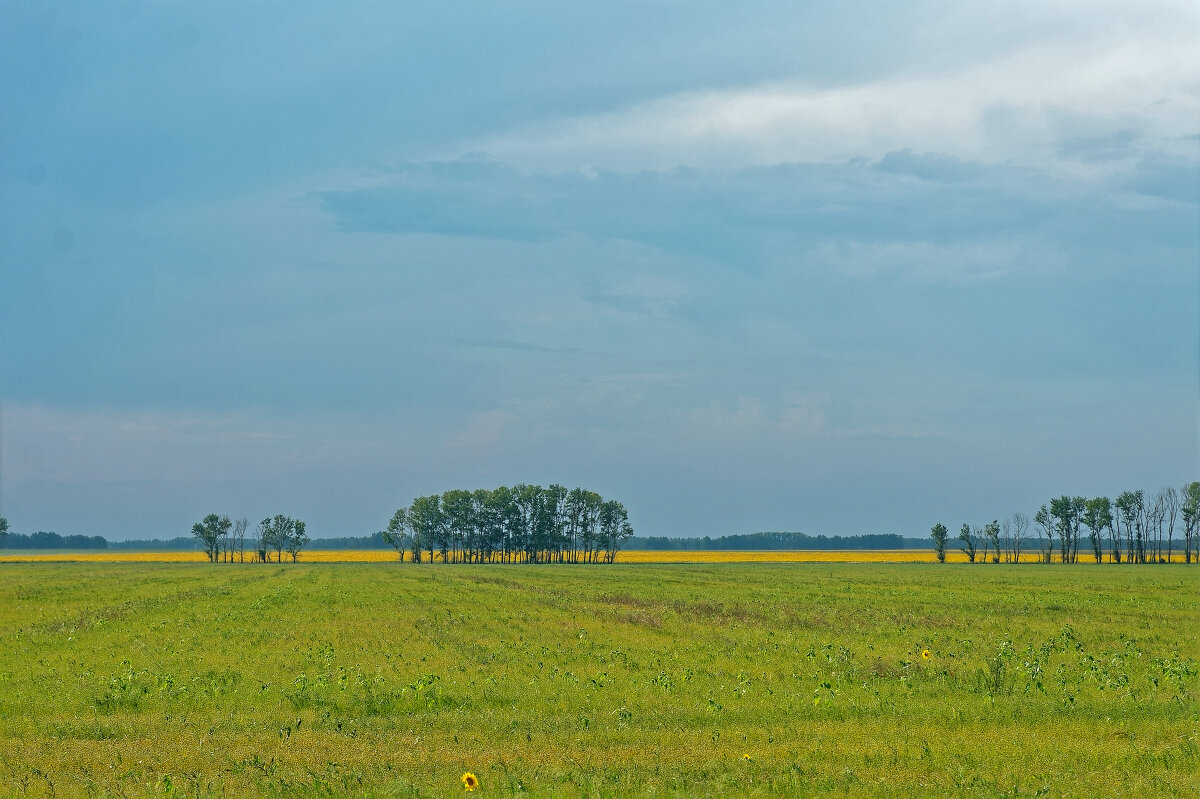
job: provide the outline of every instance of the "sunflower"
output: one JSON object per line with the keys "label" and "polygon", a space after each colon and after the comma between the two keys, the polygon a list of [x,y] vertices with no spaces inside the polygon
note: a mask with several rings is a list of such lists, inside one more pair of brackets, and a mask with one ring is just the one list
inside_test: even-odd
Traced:
{"label": "sunflower", "polygon": [[743,760],[748,762],[753,760],[752,756],[749,754],[744,754],[742,757]]}
{"label": "sunflower", "polygon": [[479,785],[479,781],[475,774],[468,772],[464,773],[461,779],[464,785],[464,789],[469,792],[474,791]]}
{"label": "sunflower", "polygon": [[927,660],[932,657],[932,653],[927,649],[923,649],[921,652],[921,659]]}

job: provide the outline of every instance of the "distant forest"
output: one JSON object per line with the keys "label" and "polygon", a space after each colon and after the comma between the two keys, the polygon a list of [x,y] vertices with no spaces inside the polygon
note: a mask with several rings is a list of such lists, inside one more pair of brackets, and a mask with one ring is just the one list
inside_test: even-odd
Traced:
{"label": "distant forest", "polygon": [[761,551],[788,550],[862,550],[905,549],[905,539],[897,534],[864,534],[853,536],[814,536],[799,532],[760,532],[748,534],[737,534],[711,538],[707,536],[701,538],[643,537],[633,536],[624,547],[630,550],[736,550]]}
{"label": "distant forest", "polygon": [[100,536],[68,535],[64,536],[54,532],[39,531],[31,534],[9,533],[0,536],[0,549],[105,549],[109,546],[107,540]]}

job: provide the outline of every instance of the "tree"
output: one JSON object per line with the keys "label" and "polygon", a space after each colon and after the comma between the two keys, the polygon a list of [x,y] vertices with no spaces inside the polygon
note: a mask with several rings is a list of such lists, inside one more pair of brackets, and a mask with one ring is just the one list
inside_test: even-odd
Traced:
{"label": "tree", "polygon": [[0,537],[7,536],[9,529],[9,523],[7,519],[1,516],[0,517]]}
{"label": "tree", "polygon": [[383,541],[395,549],[401,562],[405,560],[405,555],[413,540],[408,521],[408,509],[400,508],[393,515],[387,527],[381,534]]}
{"label": "tree", "polygon": [[976,533],[969,524],[964,523],[961,528],[958,537],[962,549],[967,555],[970,563],[975,563],[977,548],[977,542]]}
{"label": "tree", "polygon": [[255,551],[258,562],[268,563],[268,552],[271,546],[270,538],[272,533],[271,518],[266,518],[259,523],[255,545]]}
{"label": "tree", "polygon": [[297,562],[299,553],[304,546],[311,541],[306,532],[306,523],[298,519],[291,519],[288,517],[288,532],[286,536],[285,549],[291,557],[293,563]]}
{"label": "tree", "polygon": [[1030,524],[1029,518],[1023,513],[1018,512],[1013,514],[1012,519],[1014,538],[1013,557],[1015,562],[1019,563],[1024,539],[1028,531]]}
{"label": "tree", "polygon": [[1051,563],[1054,546],[1053,534],[1054,530],[1054,525],[1048,508],[1044,503],[1035,515],[1034,520],[1037,525],[1041,562]]}
{"label": "tree", "polygon": [[432,495],[415,498],[409,509],[408,520],[413,533],[413,550],[427,550],[429,562],[433,562],[435,549],[439,543],[444,525],[440,495]]}
{"label": "tree", "polygon": [[1113,503],[1125,525],[1126,536],[1125,551],[1127,562],[1142,562],[1142,519],[1144,512],[1144,495],[1142,491],[1125,491],[1120,494]]}
{"label": "tree", "polygon": [[603,559],[607,563],[612,563],[623,544],[634,533],[628,521],[628,514],[622,503],[614,500],[602,502],[599,521],[600,531],[604,549]]}
{"label": "tree", "polygon": [[1089,529],[1089,540],[1092,545],[1093,553],[1096,563],[1101,563],[1103,556],[1103,532],[1107,527],[1111,536],[1113,519],[1110,501],[1108,497],[1099,497],[1086,501],[1082,521]]}
{"label": "tree", "polygon": [[282,514],[278,514],[272,518],[266,518],[260,524],[260,553],[264,561],[268,561],[268,553],[273,550],[276,555],[276,562],[282,562],[282,552],[287,548],[294,533],[295,520]]}
{"label": "tree", "polygon": [[1051,500],[1050,513],[1054,520],[1059,533],[1060,549],[1060,560],[1064,563],[1074,562],[1077,554],[1079,524],[1085,503],[1082,497],[1069,497],[1065,495]]}
{"label": "tree", "polygon": [[1152,548],[1151,562],[1159,563],[1164,561],[1162,555],[1163,529],[1168,513],[1166,490],[1164,489],[1156,493],[1149,505],[1147,514],[1148,524],[1147,536],[1148,540],[1148,548]]}
{"label": "tree", "polygon": [[1173,539],[1174,529],[1179,518],[1182,499],[1180,492],[1173,486],[1168,486],[1162,490],[1161,494],[1166,512],[1168,541],[1166,562],[1171,563],[1173,555]]}
{"label": "tree", "polygon": [[448,550],[450,562],[465,561],[469,543],[474,527],[474,500],[472,492],[454,488],[443,493],[441,499],[442,509],[446,528],[449,533],[442,545],[444,561]]}
{"label": "tree", "polygon": [[945,563],[945,549],[948,536],[948,530],[945,525],[939,522],[931,528],[931,536],[934,542],[935,552],[939,563]]}
{"label": "tree", "polygon": [[989,524],[985,525],[984,534],[991,546],[993,563],[999,563],[1001,554],[1000,549],[1000,525],[997,519]]}
{"label": "tree", "polygon": [[219,516],[214,513],[210,513],[201,521],[192,526],[192,535],[201,541],[204,545],[206,556],[210,562],[216,562],[218,558],[222,539],[229,533],[232,523],[228,516]]}
{"label": "tree", "polygon": [[235,521],[231,539],[236,542],[239,562],[244,562],[244,553],[245,535],[249,521],[244,517]]}
{"label": "tree", "polygon": [[1200,563],[1200,548],[1196,545],[1200,544],[1200,481],[1194,481],[1184,486],[1181,495],[1181,511],[1184,524],[1185,544],[1185,563],[1191,563],[1194,556]]}

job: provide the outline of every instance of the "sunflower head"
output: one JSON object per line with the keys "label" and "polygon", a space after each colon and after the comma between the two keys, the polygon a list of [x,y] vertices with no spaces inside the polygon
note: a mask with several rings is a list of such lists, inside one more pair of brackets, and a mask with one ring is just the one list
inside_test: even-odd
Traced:
{"label": "sunflower head", "polygon": [[471,772],[465,772],[462,777],[464,788],[467,792],[473,792],[479,785],[479,779]]}
{"label": "sunflower head", "polygon": [[927,660],[932,657],[932,653],[927,649],[923,649],[921,652],[921,659]]}
{"label": "sunflower head", "polygon": [[741,758],[745,761],[752,761],[753,759],[751,755],[749,754],[744,754]]}

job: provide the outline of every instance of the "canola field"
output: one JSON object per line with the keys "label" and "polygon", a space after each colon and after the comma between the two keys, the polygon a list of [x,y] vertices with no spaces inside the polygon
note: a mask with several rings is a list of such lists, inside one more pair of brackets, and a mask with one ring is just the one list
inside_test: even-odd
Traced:
{"label": "canola field", "polygon": [[[805,550],[764,551],[673,551],[631,550],[617,553],[616,564],[728,563],[936,563],[936,557],[932,549],[908,549],[904,550],[849,550],[827,551]],[[0,562],[91,562],[202,563],[207,562],[204,552],[140,552],[108,551],[40,552],[31,550],[17,553],[0,553]],[[394,550],[315,550],[301,552],[299,563],[362,563],[399,562],[399,557]],[[967,563],[968,559],[964,552],[947,550],[947,563]],[[1022,552],[1021,563],[1032,563],[1038,560],[1037,552]],[[247,552],[244,557],[248,563],[253,556]],[[410,552],[404,562],[412,562]],[[285,563],[291,560],[285,555]]]}
{"label": "canola field", "polygon": [[481,796],[532,797],[899,797],[918,796],[1193,797],[1200,780],[1200,569],[1180,565],[1142,567],[888,563],[748,563],[527,566],[301,562],[296,565],[173,563],[5,563],[0,569],[0,796],[217,797],[221,796],[412,797]]}

